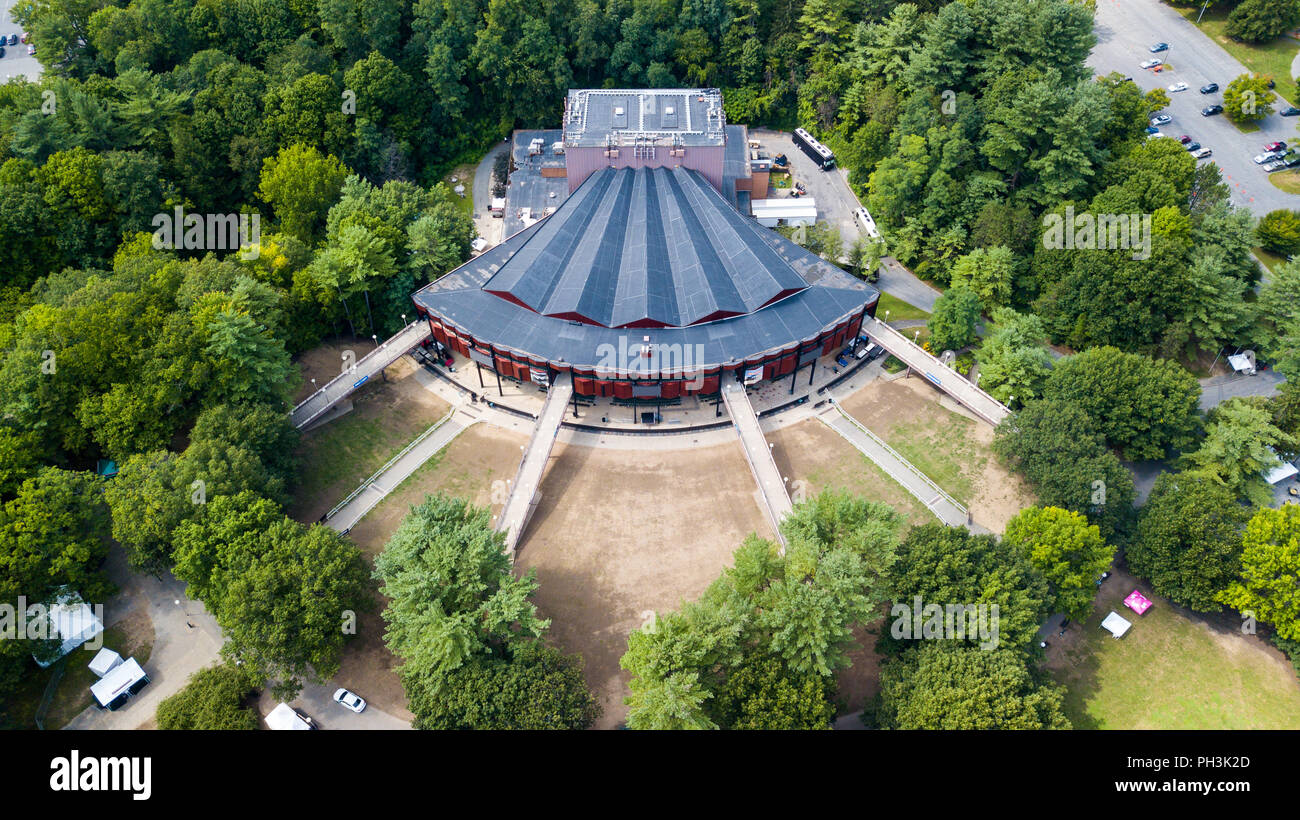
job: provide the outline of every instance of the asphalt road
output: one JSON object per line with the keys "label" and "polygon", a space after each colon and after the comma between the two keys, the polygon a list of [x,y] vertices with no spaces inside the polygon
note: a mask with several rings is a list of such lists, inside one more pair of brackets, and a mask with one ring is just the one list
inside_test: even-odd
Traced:
{"label": "asphalt road", "polygon": [[[5,82],[18,76],[24,76],[31,81],[38,81],[44,69],[35,56],[27,56],[26,45],[21,43],[13,46],[5,46],[6,54],[0,61],[0,74]],[[0,33],[7,38],[11,34],[18,34],[21,38],[22,28],[11,16],[10,11],[16,0],[0,0]]]}
{"label": "asphalt road", "polygon": [[[1232,192],[1232,201],[1259,215],[1281,208],[1300,210],[1300,195],[1285,194],[1268,181],[1266,172],[1252,161],[1266,143],[1277,141],[1297,142],[1299,118],[1283,118],[1274,113],[1261,122],[1259,131],[1243,135],[1224,115],[1202,117],[1199,110],[1212,103],[1222,103],[1222,92],[1202,96],[1197,89],[1212,81],[1223,87],[1247,69],[1177,12],[1156,0],[1098,0],[1095,29],[1099,41],[1088,62],[1101,75],[1114,70],[1132,78],[1145,91],[1186,81],[1189,90],[1170,94],[1171,104],[1164,112],[1174,119],[1160,128],[1163,133],[1177,137],[1186,134],[1214,152],[1208,161],[1218,163]],[[1138,64],[1154,56],[1163,56],[1170,67],[1158,74],[1141,69]],[[1170,50],[1159,55],[1150,54],[1149,47],[1158,42],[1170,43]]]}
{"label": "asphalt road", "polygon": [[[823,170],[793,144],[790,133],[759,129],[750,129],[750,138],[759,141],[763,149],[773,157],[783,153],[789,158],[794,180],[805,184],[807,195],[816,201],[818,222],[833,225],[838,228],[846,250],[864,232],[855,220],[854,212],[860,205],[847,183],[846,174],[842,169]],[[772,196],[776,198],[789,196],[789,189],[773,191]]]}

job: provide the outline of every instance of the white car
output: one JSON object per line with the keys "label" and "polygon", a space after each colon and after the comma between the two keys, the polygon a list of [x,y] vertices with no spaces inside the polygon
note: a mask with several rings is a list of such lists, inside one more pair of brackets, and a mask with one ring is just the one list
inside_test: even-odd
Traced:
{"label": "white car", "polygon": [[1179,82],[1168,86],[1168,91],[1173,92],[1180,92],[1184,91],[1188,89],[1187,83],[1183,82]]}
{"label": "white car", "polygon": [[1284,151],[1272,151],[1259,155],[1254,158],[1254,162],[1257,164],[1262,165],[1281,158],[1286,155]]}
{"label": "white car", "polygon": [[1212,150],[1208,148],[1203,148],[1191,153],[1197,159],[1204,159],[1210,157],[1212,154]]}
{"label": "white car", "polygon": [[1278,159],[1264,165],[1264,170],[1270,173],[1281,170],[1286,168],[1288,164],[1284,159]]}
{"label": "white car", "polygon": [[1162,64],[1163,60],[1156,58],[1151,58],[1140,63],[1140,67],[1144,69],[1149,69]]}
{"label": "white car", "polygon": [[355,694],[344,688],[337,689],[333,696],[333,700],[348,709],[356,713],[362,713],[366,707],[366,701]]}

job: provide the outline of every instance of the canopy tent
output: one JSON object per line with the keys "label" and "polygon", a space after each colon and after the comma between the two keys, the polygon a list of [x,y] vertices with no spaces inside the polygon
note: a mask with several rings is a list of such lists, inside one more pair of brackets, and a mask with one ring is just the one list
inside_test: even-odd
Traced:
{"label": "canopy tent", "polygon": [[[1297,468],[1294,463],[1285,461],[1278,457],[1277,464],[1263,474],[1265,481],[1271,485],[1276,484],[1288,478],[1296,475],[1300,472]],[[1270,451],[1277,455],[1270,446]]]}
{"label": "canopy tent", "polygon": [[1255,375],[1256,369],[1252,356],[1243,353],[1229,355],[1228,360],[1234,371],[1244,373],[1248,375]]}
{"label": "canopy tent", "polygon": [[1101,627],[1110,632],[1117,639],[1121,637],[1131,628],[1132,624],[1116,612],[1111,611],[1101,623]]}
{"label": "canopy tent", "polygon": [[88,666],[93,673],[99,678],[103,678],[106,674],[121,664],[123,660],[119,653],[105,647],[100,649]]}
{"label": "canopy tent", "polygon": [[1124,605],[1141,615],[1152,606],[1152,602],[1135,589],[1124,599]]}
{"label": "canopy tent", "polygon": [[271,730],[310,730],[311,726],[291,707],[282,702],[278,704],[266,718],[266,723]]}
{"label": "canopy tent", "polygon": [[[81,598],[79,594],[64,587],[54,603],[49,606],[44,615],[49,621],[48,636],[60,644],[50,652],[43,648],[32,656],[43,669],[104,631],[103,624],[91,608]],[[28,619],[40,618],[40,604],[34,604],[28,608]]]}

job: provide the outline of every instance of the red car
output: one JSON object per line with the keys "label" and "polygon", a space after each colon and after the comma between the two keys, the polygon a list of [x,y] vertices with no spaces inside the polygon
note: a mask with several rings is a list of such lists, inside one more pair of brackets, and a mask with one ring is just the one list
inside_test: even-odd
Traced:
{"label": "red car", "polygon": [[1286,149],[1287,143],[1283,141],[1275,141],[1264,146],[1266,152],[1280,151]]}
{"label": "red car", "polygon": [[1179,138],[1179,142],[1185,145],[1191,142],[1192,138],[1188,135],[1183,135]]}

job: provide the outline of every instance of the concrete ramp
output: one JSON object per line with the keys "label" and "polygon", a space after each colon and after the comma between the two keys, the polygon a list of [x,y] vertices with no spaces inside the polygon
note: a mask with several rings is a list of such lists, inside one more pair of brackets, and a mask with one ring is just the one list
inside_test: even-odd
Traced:
{"label": "concrete ramp", "polygon": [[346,498],[326,514],[325,525],[345,535],[359,521],[419,468],[466,429],[479,421],[477,409],[470,407],[459,407],[453,409],[445,416],[422,433],[367,479]]}
{"label": "concrete ramp", "polygon": [[899,332],[877,318],[863,324],[863,332],[910,368],[922,375],[980,418],[995,426],[1010,414],[1011,410],[952,369]]}
{"label": "concrete ramp", "polygon": [[506,550],[512,561],[519,541],[540,498],[538,489],[566,410],[574,392],[570,373],[561,373],[554,380],[547,392],[547,397],[538,416],[532,436],[525,451],[495,529],[506,534]]}
{"label": "concrete ramp", "polygon": [[783,550],[786,543],[779,526],[781,522],[792,510],[792,505],[786,488],[761,429],[758,419],[743,385],[729,381],[722,389],[722,396],[740,440],[745,456],[759,489],[763,504],[777,538]]}
{"label": "concrete ramp", "polygon": [[356,362],[354,366],[343,372],[296,406],[291,412],[291,421],[295,428],[301,429],[321,416],[352,392],[417,345],[429,338],[431,334],[428,322],[417,319]]}
{"label": "concrete ramp", "polygon": [[924,504],[938,519],[949,526],[973,526],[966,508],[955,500],[917,468],[905,459],[864,425],[844,412],[836,403],[817,415],[819,419],[879,466],[895,481]]}

